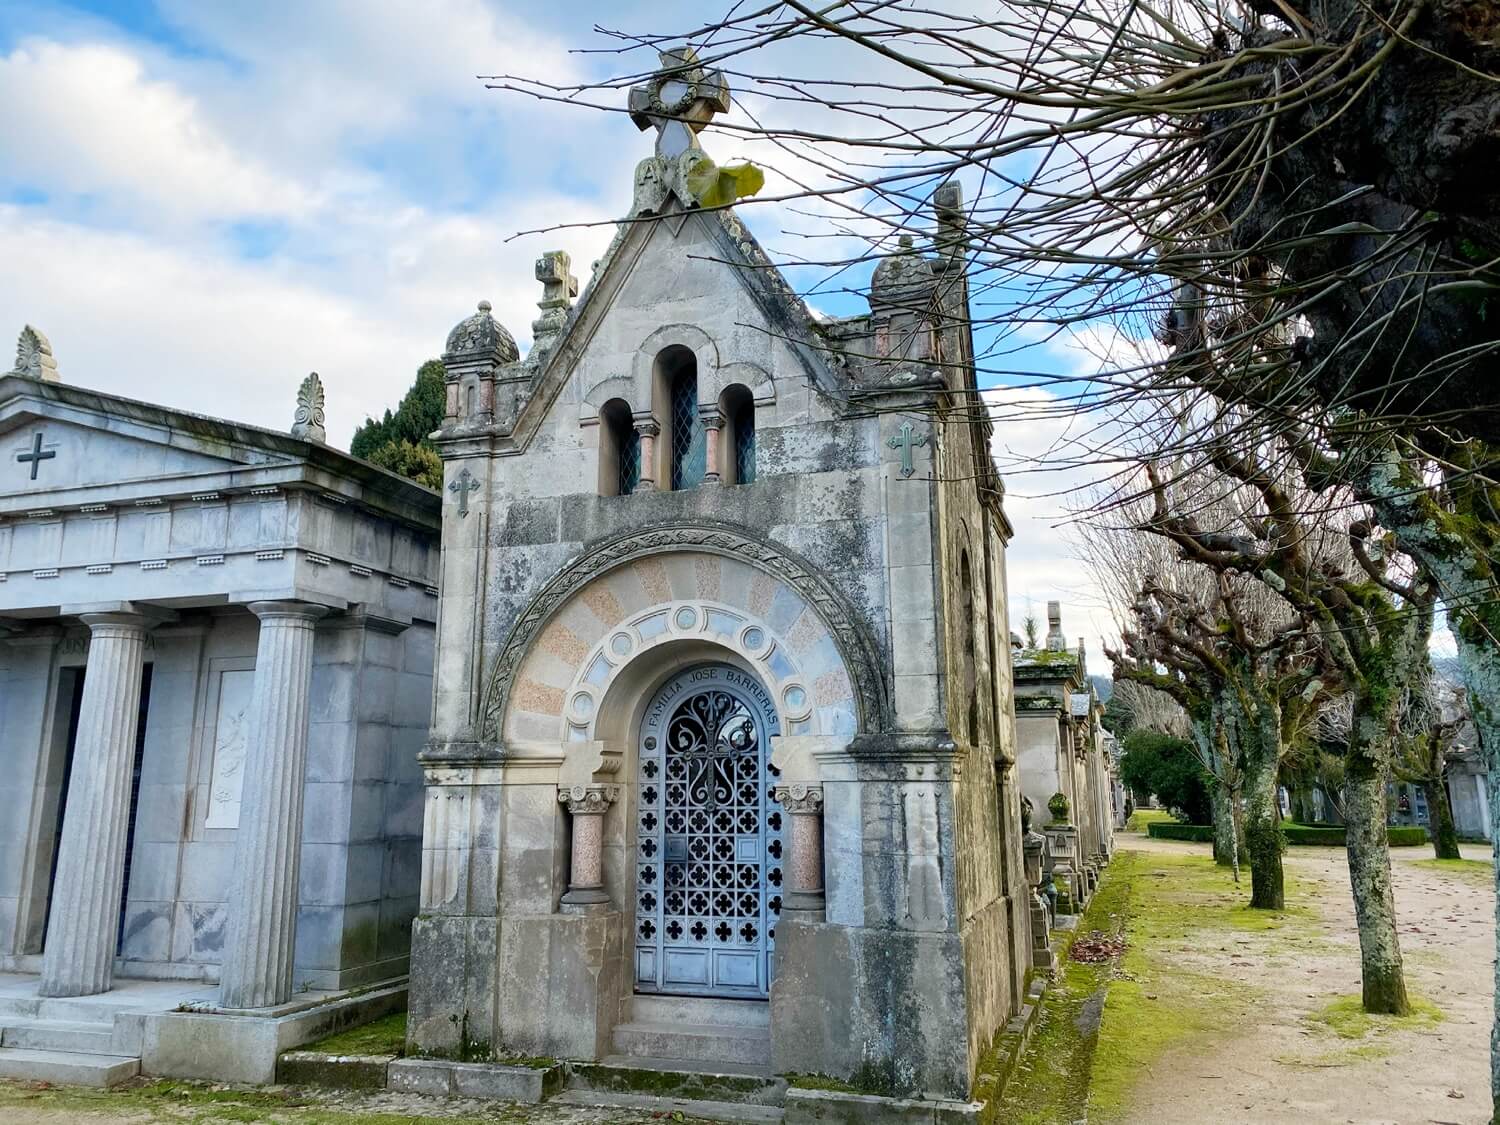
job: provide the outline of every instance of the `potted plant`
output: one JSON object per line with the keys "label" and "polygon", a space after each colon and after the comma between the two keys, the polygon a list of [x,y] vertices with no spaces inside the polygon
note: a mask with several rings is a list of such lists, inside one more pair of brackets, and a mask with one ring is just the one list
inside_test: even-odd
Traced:
{"label": "potted plant", "polygon": [[1053,794],[1047,805],[1053,824],[1065,825],[1069,823],[1070,813],[1070,803],[1065,794],[1059,791]]}

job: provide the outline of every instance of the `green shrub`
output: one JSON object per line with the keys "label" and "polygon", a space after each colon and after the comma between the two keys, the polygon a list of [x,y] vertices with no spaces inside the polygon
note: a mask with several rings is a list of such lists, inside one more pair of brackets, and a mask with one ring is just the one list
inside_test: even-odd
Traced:
{"label": "green shrub", "polygon": [[1065,826],[1069,821],[1070,811],[1070,804],[1066,795],[1060,791],[1053,794],[1048,801],[1047,806],[1053,822]]}
{"label": "green shrub", "polygon": [[1213,842],[1214,830],[1211,825],[1199,825],[1170,822],[1154,822],[1147,825],[1148,836],[1152,838],[1199,842]]}
{"label": "green shrub", "polygon": [[[1346,842],[1344,826],[1317,825],[1313,826],[1283,822],[1281,828],[1288,844],[1300,846],[1319,846],[1344,847]],[[1204,842],[1213,842],[1213,828],[1209,825],[1197,825],[1168,822],[1148,823],[1147,830],[1150,838]],[[1429,839],[1426,829],[1419,826],[1391,826],[1388,830],[1388,842],[1391,847],[1408,847],[1425,845]]]}

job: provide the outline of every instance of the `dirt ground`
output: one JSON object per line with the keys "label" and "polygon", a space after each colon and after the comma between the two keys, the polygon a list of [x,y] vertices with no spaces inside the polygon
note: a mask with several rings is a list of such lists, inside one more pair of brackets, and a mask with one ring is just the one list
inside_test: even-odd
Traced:
{"label": "dirt ground", "polygon": [[[1393,848],[1394,885],[1409,990],[1438,1007],[1442,1019],[1410,1028],[1377,1028],[1355,1037],[1359,1027],[1344,1027],[1347,1038],[1316,1017],[1333,1001],[1359,992],[1358,948],[1346,859],[1342,849],[1288,848],[1286,864],[1301,900],[1310,903],[1323,933],[1300,942],[1267,935],[1242,935],[1221,948],[1180,950],[1182,963],[1258,989],[1252,1014],[1225,1032],[1171,1048],[1132,1088],[1123,1120],[1133,1125],[1158,1125],[1162,1122],[1232,1122],[1469,1123],[1490,1122],[1488,1038],[1491,1017],[1494,897],[1492,881],[1481,867],[1441,869],[1431,863],[1430,848]],[[1206,847],[1123,835],[1120,847],[1156,851],[1206,851]],[[1465,857],[1488,861],[1488,849],[1465,847]]]}

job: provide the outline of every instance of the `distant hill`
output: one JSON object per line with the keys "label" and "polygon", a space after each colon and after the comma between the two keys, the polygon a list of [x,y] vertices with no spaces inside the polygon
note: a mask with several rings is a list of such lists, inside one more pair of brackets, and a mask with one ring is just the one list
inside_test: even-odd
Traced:
{"label": "distant hill", "polygon": [[1091,674],[1089,678],[1100,702],[1107,704],[1113,693],[1113,683],[1112,678],[1098,674]]}

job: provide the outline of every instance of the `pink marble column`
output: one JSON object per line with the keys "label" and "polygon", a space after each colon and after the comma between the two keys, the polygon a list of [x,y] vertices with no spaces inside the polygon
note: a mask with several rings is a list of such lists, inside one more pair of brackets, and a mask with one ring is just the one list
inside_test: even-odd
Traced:
{"label": "pink marble column", "polygon": [[785,866],[787,890],[784,899],[783,916],[790,912],[809,920],[824,920],[825,898],[823,875],[823,825],[822,820],[823,792],[820,786],[795,784],[775,787],[775,797],[787,814],[789,825],[789,856]]}
{"label": "pink marble column", "polygon": [[569,889],[561,898],[562,904],[581,905],[610,903],[610,897],[603,883],[603,820],[605,812],[618,796],[618,786],[588,785],[562,788],[559,792],[559,801],[567,808],[572,820],[570,879]]}
{"label": "pink marble column", "polygon": [[633,421],[640,440],[640,471],[635,492],[647,492],[657,490],[655,445],[656,439],[660,432],[660,427],[656,420],[649,416],[637,416]]}
{"label": "pink marble column", "polygon": [[712,408],[700,408],[700,415],[706,436],[706,470],[704,480],[705,484],[721,484],[720,459],[721,437],[724,424],[724,417],[717,407]]}

